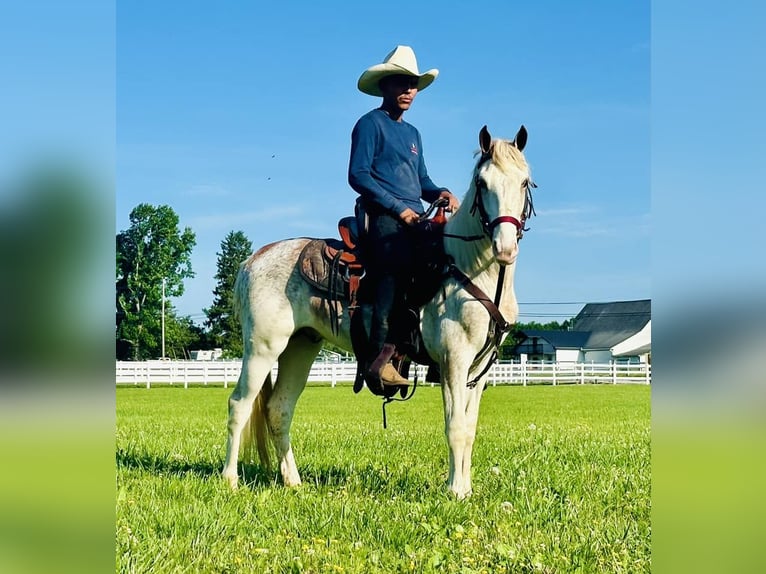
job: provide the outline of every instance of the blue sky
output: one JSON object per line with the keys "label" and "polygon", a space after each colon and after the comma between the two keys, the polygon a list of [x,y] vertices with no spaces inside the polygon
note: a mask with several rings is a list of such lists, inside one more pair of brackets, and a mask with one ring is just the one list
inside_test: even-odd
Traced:
{"label": "blue sky", "polygon": [[116,230],[126,229],[130,210],[141,202],[170,205],[198,236],[192,262],[197,277],[186,282],[186,294],[173,302],[180,313],[203,321],[202,309],[212,303],[217,250],[228,231],[242,230],[256,247],[281,238],[300,236],[335,237],[337,219],[351,213],[355,196],[346,179],[351,130],[357,118],[380,102],[356,90],[356,82],[363,69],[378,62],[398,43],[414,47],[421,70],[438,67],[441,75],[415,102],[405,118],[421,130],[425,158],[432,180],[462,196],[467,189],[480,127],[486,123],[494,136],[512,138],[521,123],[530,131],[526,154],[539,187],[534,194],[537,213],[522,243],[515,288],[522,308],[519,320],[561,320],[575,315],[586,302],[650,298],[650,8],[648,2],[544,2],[540,3],[472,2],[415,3],[399,13],[384,14],[381,4],[354,6],[347,2],[220,2],[119,2],[116,23]]}

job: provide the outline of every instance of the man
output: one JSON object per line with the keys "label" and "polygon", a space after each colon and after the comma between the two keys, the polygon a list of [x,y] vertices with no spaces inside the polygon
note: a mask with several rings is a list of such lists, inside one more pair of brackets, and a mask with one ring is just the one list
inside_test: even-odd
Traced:
{"label": "man", "polygon": [[420,74],[414,52],[409,46],[397,46],[381,63],[368,68],[358,80],[358,89],[366,94],[383,98],[381,106],[362,116],[353,128],[348,180],[352,188],[360,194],[360,202],[369,218],[365,247],[365,260],[374,300],[370,338],[371,359],[365,366],[367,380],[389,385],[405,385],[410,382],[401,376],[390,362],[397,338],[396,311],[403,303],[404,292],[413,272],[415,237],[412,228],[424,212],[422,201],[432,202],[441,197],[448,198],[447,212],[457,209],[459,202],[448,189],[435,185],[428,175],[423,157],[421,137],[417,129],[403,120],[403,115],[411,106],[417,94],[431,84],[438,75],[437,68]]}

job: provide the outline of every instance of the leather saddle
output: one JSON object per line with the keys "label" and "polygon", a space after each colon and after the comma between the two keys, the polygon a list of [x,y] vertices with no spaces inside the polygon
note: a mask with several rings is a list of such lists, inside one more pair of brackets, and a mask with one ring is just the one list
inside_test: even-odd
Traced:
{"label": "leather saddle", "polygon": [[[361,257],[359,219],[355,216],[347,216],[338,221],[339,238],[312,239],[303,249],[298,259],[300,272],[304,279],[331,301],[347,301],[351,303],[351,312],[356,308],[356,296],[361,281],[365,274],[364,264]],[[444,264],[444,256],[442,241],[443,227],[447,220],[441,208],[433,218],[424,220],[417,225],[420,233],[421,269],[427,270],[418,277],[414,278],[415,292],[410,294],[410,298],[419,301],[417,306],[421,306],[434,294],[433,271]]]}
{"label": "leather saddle", "polygon": [[301,274],[306,281],[317,289],[329,300],[355,302],[358,289],[365,272],[360,256],[358,245],[359,237],[356,217],[349,216],[342,219],[337,223],[341,240],[332,238],[311,240],[304,248],[299,257],[299,267]]}

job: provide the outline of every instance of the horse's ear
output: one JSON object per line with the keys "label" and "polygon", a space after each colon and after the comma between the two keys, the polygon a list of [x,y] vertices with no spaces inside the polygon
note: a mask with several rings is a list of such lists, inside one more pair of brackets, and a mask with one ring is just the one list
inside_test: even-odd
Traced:
{"label": "horse's ear", "polygon": [[482,154],[487,154],[489,151],[491,140],[491,136],[485,124],[481,129],[479,135],[479,139],[480,147]]}
{"label": "horse's ear", "polygon": [[514,143],[519,150],[519,151],[523,151],[526,144],[528,135],[525,126],[522,124],[514,139]]}

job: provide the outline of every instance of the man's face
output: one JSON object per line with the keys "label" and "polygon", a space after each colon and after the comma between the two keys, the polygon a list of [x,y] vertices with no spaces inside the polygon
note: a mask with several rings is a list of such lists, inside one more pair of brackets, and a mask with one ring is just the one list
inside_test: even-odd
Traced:
{"label": "man's face", "polygon": [[379,85],[385,101],[404,111],[408,110],[412,104],[418,92],[417,86],[419,78],[406,75],[393,75],[385,77],[380,81]]}

